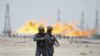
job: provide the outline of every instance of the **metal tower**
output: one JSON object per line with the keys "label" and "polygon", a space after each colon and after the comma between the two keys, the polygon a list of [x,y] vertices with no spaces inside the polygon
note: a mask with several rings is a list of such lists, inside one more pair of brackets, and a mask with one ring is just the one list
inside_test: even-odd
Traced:
{"label": "metal tower", "polygon": [[98,15],[99,17],[98,11],[97,9],[96,12],[96,19],[95,24],[96,34],[98,34],[99,24],[99,23],[98,20],[99,22]]}
{"label": "metal tower", "polygon": [[81,21],[80,26],[83,31],[84,29],[84,12],[81,12]]}
{"label": "metal tower", "polygon": [[9,4],[7,4],[6,7],[6,12],[5,19],[4,30],[3,29],[4,36],[6,36],[10,37],[11,36],[11,32],[10,19],[10,15],[9,8]]}
{"label": "metal tower", "polygon": [[61,21],[60,14],[60,10],[58,10],[57,15],[58,16],[57,21],[60,22]]}

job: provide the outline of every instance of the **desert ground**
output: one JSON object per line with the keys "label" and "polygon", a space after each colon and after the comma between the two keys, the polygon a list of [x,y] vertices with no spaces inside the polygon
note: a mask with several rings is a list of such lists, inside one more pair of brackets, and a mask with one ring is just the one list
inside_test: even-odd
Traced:
{"label": "desert ground", "polygon": [[[0,56],[35,56],[36,44],[37,43],[33,41],[32,38],[25,38],[27,39],[21,38],[12,38],[4,37],[0,37]],[[97,43],[74,43],[70,44],[68,40],[69,39],[58,39],[59,43],[60,43],[60,47],[54,47],[55,49],[54,56],[100,56],[100,43],[99,45],[100,41],[100,40],[97,40],[93,41]]]}

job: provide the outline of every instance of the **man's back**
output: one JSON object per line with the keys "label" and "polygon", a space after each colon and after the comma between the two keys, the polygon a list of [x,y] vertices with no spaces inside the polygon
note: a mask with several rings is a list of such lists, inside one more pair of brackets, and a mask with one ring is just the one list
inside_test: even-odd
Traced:
{"label": "man's back", "polygon": [[48,33],[46,33],[45,36],[46,41],[46,45],[49,47],[53,47],[53,46],[55,42],[55,37],[52,35]]}

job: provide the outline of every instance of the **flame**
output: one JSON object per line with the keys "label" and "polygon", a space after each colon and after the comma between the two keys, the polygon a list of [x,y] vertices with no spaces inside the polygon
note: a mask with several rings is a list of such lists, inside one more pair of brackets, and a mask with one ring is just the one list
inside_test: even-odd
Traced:
{"label": "flame", "polygon": [[[68,24],[64,24],[64,25],[59,22],[61,21],[57,21],[53,26],[53,30],[52,33],[55,34],[60,34],[66,36],[88,36],[93,34],[97,31],[95,29],[87,30],[88,31],[84,30],[86,31],[80,29],[76,24],[76,22],[74,21]],[[25,22],[27,23],[16,31],[16,32],[20,34],[34,34],[38,33],[38,28],[40,25],[44,26],[45,30],[46,30],[47,25],[46,27],[45,23],[41,22],[43,23],[39,22],[38,24],[36,21],[29,20],[31,21]]]}
{"label": "flame", "polygon": [[38,24],[38,23],[32,21],[28,21],[25,25],[18,29],[17,32],[23,34],[27,33],[30,34],[34,34],[38,32],[37,30],[39,25]]}
{"label": "flame", "polygon": [[54,26],[53,25],[53,29],[52,33],[55,34],[61,34],[63,30],[63,26],[58,20]]}

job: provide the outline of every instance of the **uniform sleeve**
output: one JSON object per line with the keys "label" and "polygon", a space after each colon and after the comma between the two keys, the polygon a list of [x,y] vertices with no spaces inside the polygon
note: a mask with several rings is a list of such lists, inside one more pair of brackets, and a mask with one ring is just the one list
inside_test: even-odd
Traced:
{"label": "uniform sleeve", "polygon": [[43,40],[43,38],[39,38],[39,36],[35,35],[34,34],[33,41],[36,41]]}
{"label": "uniform sleeve", "polygon": [[53,36],[53,40],[57,40],[55,36],[53,34],[52,38]]}
{"label": "uniform sleeve", "polygon": [[61,46],[60,45],[58,41],[55,36],[53,36],[54,38],[55,43],[53,43],[57,46]]}

